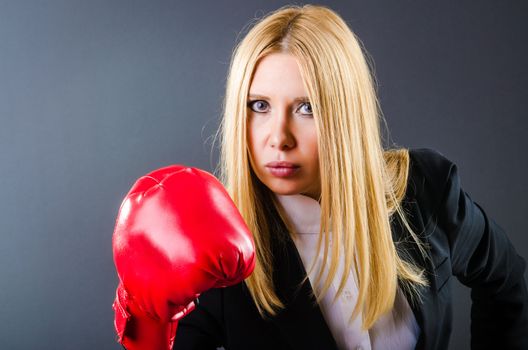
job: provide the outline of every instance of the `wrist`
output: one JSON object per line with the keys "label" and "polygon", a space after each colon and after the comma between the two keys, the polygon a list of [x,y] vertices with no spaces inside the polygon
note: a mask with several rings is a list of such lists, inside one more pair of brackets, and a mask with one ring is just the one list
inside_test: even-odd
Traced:
{"label": "wrist", "polygon": [[155,319],[142,311],[130,297],[120,283],[116,291],[116,298],[113,304],[113,308],[115,313],[114,324],[118,337],[117,341],[121,344],[128,350],[168,350],[172,349],[173,342],[176,331],[177,321],[163,321]]}
{"label": "wrist", "polygon": [[143,316],[139,317],[132,314],[128,321],[127,325],[124,332],[121,344],[128,350],[171,350],[177,325],[177,321],[173,321],[166,323],[162,323],[147,316]]}

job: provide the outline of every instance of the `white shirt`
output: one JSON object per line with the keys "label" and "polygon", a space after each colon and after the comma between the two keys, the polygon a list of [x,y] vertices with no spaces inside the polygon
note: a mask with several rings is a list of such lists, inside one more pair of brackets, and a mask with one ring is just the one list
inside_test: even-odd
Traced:
{"label": "white shirt", "polygon": [[[336,276],[330,288],[321,301],[319,305],[327,324],[335,339],[339,349],[372,349],[376,350],[393,349],[415,349],[420,330],[413,313],[403,293],[398,287],[394,309],[380,318],[369,331],[361,331],[361,313],[348,325],[348,320],[356,303],[358,290],[354,268],[350,273],[343,291],[335,303],[332,302],[337,291],[343,273],[344,259],[344,254],[340,254],[340,259]],[[311,274],[308,275],[310,282],[315,293],[320,290],[327,275],[327,268],[323,273],[319,288],[313,288],[314,281],[323,260],[322,253],[316,257],[316,252],[320,221],[321,208],[319,202],[309,196],[301,195],[275,195],[280,202],[298,234],[292,238],[300,255],[307,273],[314,259],[316,259],[316,264]]]}

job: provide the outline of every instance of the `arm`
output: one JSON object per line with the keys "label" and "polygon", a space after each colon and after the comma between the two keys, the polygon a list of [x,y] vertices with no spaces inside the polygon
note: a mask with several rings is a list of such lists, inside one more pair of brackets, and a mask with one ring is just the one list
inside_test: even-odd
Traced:
{"label": "arm", "polygon": [[473,201],[461,187],[456,165],[451,163],[441,203],[437,211],[439,224],[446,233],[450,245],[453,274],[465,285],[471,288],[472,307],[471,312],[471,349],[491,348],[512,349],[528,349],[528,294],[525,280],[523,276],[526,265],[525,259],[519,256],[502,228],[494,220],[488,216],[480,205]]}
{"label": "arm", "polygon": [[190,313],[180,320],[178,326],[176,333],[176,340],[174,344],[173,350],[185,350],[196,349],[213,350],[225,346],[222,318],[221,312],[222,308],[222,296],[223,290],[220,288],[215,288],[202,293],[194,311]]}

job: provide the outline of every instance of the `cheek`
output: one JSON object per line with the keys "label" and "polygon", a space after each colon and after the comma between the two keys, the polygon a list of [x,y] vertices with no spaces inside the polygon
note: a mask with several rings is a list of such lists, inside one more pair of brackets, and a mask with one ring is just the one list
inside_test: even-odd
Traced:
{"label": "cheek", "polygon": [[255,143],[256,141],[254,133],[251,129],[248,129],[248,135],[247,139],[249,151],[251,155],[254,155],[255,147]]}
{"label": "cheek", "polygon": [[313,161],[313,167],[316,172],[318,172],[320,171],[319,166],[319,156],[317,146],[317,144],[315,144],[315,146],[313,149],[312,157]]}
{"label": "cheek", "polygon": [[248,123],[247,137],[248,149],[250,159],[252,167],[255,168],[255,164],[252,162],[257,161],[258,161],[259,157],[258,142],[258,134],[255,129],[252,125],[251,123]]}
{"label": "cheek", "polygon": [[313,133],[309,138],[309,151],[312,158],[313,159],[314,159],[317,166],[318,166],[318,161],[319,157],[318,150],[318,143],[317,134]]}

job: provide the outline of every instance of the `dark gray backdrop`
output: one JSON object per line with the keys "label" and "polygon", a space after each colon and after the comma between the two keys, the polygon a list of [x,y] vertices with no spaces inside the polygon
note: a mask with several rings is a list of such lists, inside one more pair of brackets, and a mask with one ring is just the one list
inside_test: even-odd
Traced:
{"label": "dark gray backdrop", "polygon": [[[229,57],[238,35],[249,20],[287,3],[280,1],[102,1],[0,1],[0,211],[1,233],[0,258],[0,349],[120,349],[114,339],[112,304],[117,280],[111,255],[111,238],[114,221],[122,198],[137,177],[150,170],[176,162],[213,171],[218,153],[212,150],[211,137],[218,125]],[[394,143],[409,147],[432,147],[458,163],[463,186],[506,231],[522,256],[528,257],[526,218],[528,189],[527,145],[528,73],[526,62],[528,35],[528,6],[522,1],[434,2],[382,1],[322,1],[340,13],[362,40],[375,62],[382,105]],[[469,291],[456,282],[455,322],[451,342],[453,350],[469,347]]]}

